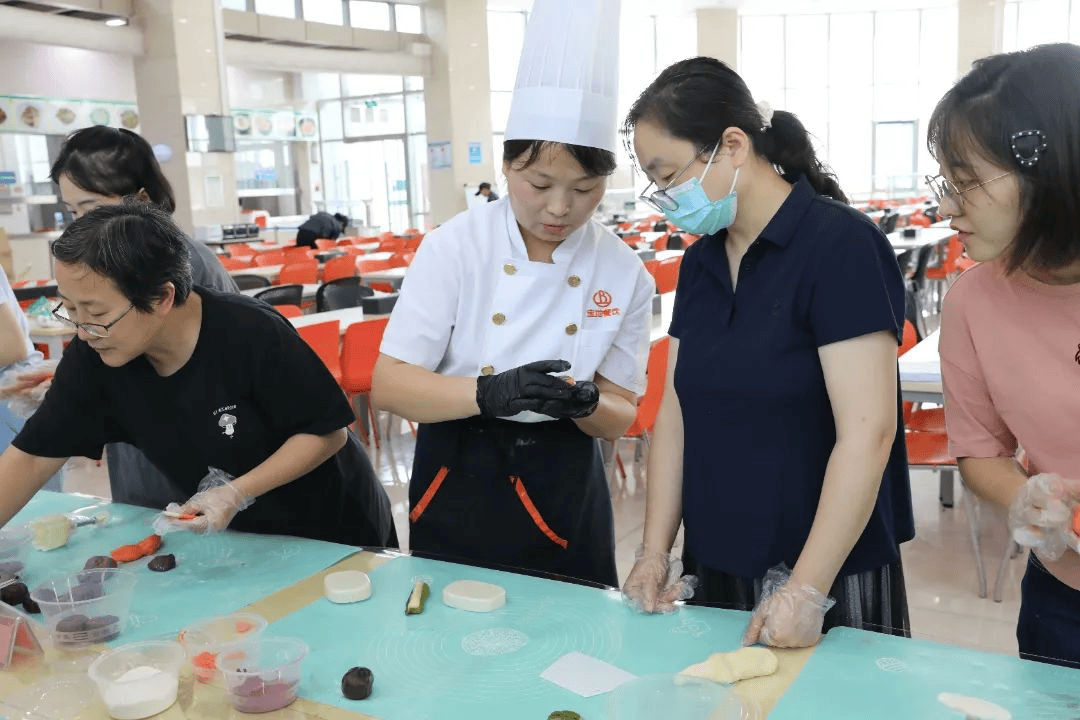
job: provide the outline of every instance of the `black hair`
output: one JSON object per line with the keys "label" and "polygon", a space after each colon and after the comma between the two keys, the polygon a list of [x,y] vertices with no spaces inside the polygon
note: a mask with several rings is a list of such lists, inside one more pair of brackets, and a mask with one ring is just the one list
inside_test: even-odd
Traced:
{"label": "black hair", "polygon": [[149,203],[130,196],[120,205],[101,206],[74,220],[51,246],[51,253],[57,261],[72,264],[83,264],[93,271],[113,281],[136,310],[146,313],[153,311],[153,303],[164,298],[166,283],[172,283],[176,306],[184,305],[193,285],[189,251],[182,231],[173,221],[169,214]]}
{"label": "black hair", "polygon": [[350,218],[340,213],[334,213],[333,217],[344,227],[348,226],[350,222]]}
{"label": "black hair", "polygon": [[630,137],[636,124],[642,120],[656,123],[673,136],[691,142],[699,153],[710,153],[728,127],[738,127],[751,138],[755,153],[772,163],[789,183],[804,175],[817,192],[846,203],[847,199],[834,175],[817,157],[806,129],[793,113],[775,110],[768,128],[743,78],[723,62],[711,57],[696,57],[677,62],[664,70],[641,94],[631,108],[622,127],[628,150],[633,158],[633,150]]}
{"label": "black hair", "polygon": [[486,189],[489,190],[491,189],[491,184],[487,182],[482,182],[478,187],[478,191],[482,191]]}
{"label": "black hair", "polygon": [[[929,121],[927,142],[930,152],[944,168],[973,175],[970,159],[978,156],[1013,173],[1019,179],[1021,220],[1016,237],[1004,259],[1008,273],[1026,264],[1050,271],[1080,260],[1080,46],[1062,43],[1037,46],[1028,50],[983,58],[940,99]],[[1014,133],[1037,130],[1043,137],[1032,134],[1013,138]]]}
{"label": "black hair", "polygon": [[575,159],[589,177],[610,176],[616,170],[616,159],[614,153],[598,148],[551,141],[539,140],[516,139],[503,141],[503,164],[523,170],[536,162],[545,148],[561,146]]}
{"label": "black hair", "polygon": [[50,172],[51,179],[57,183],[64,174],[77,186],[86,191],[109,197],[123,197],[144,191],[151,202],[170,213],[175,211],[176,203],[172,188],[164,175],[149,143],[142,137],[128,130],[98,125],[78,130],[67,137]]}

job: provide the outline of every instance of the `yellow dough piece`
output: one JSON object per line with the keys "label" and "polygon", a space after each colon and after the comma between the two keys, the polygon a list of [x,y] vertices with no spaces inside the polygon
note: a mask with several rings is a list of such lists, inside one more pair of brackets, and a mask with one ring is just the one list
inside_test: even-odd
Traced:
{"label": "yellow dough piece", "polygon": [[722,683],[734,683],[742,680],[774,674],[778,668],[777,656],[769,649],[758,647],[745,647],[738,650],[724,653],[714,653],[704,662],[692,665],[681,671],[678,675],[706,679]]}

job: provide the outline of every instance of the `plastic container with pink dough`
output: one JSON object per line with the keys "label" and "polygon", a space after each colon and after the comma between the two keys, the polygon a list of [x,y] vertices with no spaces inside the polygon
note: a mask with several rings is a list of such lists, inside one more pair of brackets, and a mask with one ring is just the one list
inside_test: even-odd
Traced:
{"label": "plastic container with pink dough", "polygon": [[95,684],[110,716],[118,720],[139,720],[159,713],[167,709],[176,701],[179,682],[179,671],[185,660],[185,650],[175,642],[150,641],[125,645],[102,654],[88,667],[88,674]]}
{"label": "plastic container with pink dough", "polygon": [[302,662],[308,651],[306,643],[298,638],[261,636],[252,640],[239,642],[223,647],[218,656],[218,665],[224,678],[229,700],[237,711],[249,713],[260,713],[273,711],[287,706],[296,699],[301,676]]}
{"label": "plastic container with pink dough", "polygon": [[198,681],[206,683],[212,682],[220,676],[217,667],[217,657],[222,647],[230,643],[258,637],[267,626],[267,620],[259,615],[251,613],[234,613],[228,615],[212,617],[193,623],[180,632],[177,639],[185,648],[194,668],[195,677]]}
{"label": "plastic container with pink dough", "polygon": [[69,575],[49,578],[36,585],[30,592],[30,598],[39,604],[54,641],[58,646],[69,648],[111,641],[120,635],[127,623],[136,577],[133,573],[109,568],[102,568],[82,571]]}

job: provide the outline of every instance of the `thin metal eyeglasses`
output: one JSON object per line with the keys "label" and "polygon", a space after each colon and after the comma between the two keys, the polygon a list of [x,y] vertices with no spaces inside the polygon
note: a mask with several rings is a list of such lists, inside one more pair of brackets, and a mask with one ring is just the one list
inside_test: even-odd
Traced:
{"label": "thin metal eyeglasses", "polygon": [[[650,182],[643,193],[639,195],[639,199],[662,213],[664,210],[673,211],[679,207],[678,202],[666,193],[671,188],[694,162],[699,158],[696,154],[666,185],[663,189],[659,189],[651,194],[647,192],[649,187],[655,184],[655,180]],[[702,174],[702,180],[709,169],[719,147],[718,142],[713,150],[705,169]]]}
{"label": "thin metal eyeglasses", "polygon": [[74,326],[77,330],[80,329],[87,334],[99,338],[107,338],[110,334],[110,329],[133,309],[134,305],[132,304],[115,319],[108,324],[88,323],[79,322],[71,318],[63,307],[63,303],[59,303],[52,311],[53,316],[67,324]]}
{"label": "thin metal eyeglasses", "polygon": [[963,194],[1014,173],[1010,171],[970,186],[962,190],[958,189],[948,180],[941,175],[929,176],[924,176],[927,184],[930,188],[939,204],[947,198],[956,204],[959,209],[963,209]]}

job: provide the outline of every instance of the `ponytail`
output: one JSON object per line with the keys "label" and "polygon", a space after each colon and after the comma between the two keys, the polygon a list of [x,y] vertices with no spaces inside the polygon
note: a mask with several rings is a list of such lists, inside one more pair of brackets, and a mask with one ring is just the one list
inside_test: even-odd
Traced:
{"label": "ponytail", "polygon": [[831,197],[845,203],[849,203],[835,176],[818,158],[810,140],[809,134],[799,119],[792,113],[785,111],[774,111],[770,127],[764,128],[752,134],[756,151],[779,169],[782,176],[788,182],[794,182],[803,174],[817,193]]}

